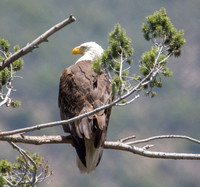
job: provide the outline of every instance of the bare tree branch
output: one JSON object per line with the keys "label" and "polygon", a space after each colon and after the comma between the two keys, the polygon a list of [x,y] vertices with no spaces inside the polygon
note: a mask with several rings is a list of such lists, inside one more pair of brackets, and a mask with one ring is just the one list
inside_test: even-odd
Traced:
{"label": "bare tree branch", "polygon": [[96,113],[101,110],[104,109],[108,108],[112,106],[116,103],[116,101],[109,104],[105,105],[89,112],[83,114],[75,117],[68,120],[65,120],[52,122],[41,124],[35,125],[31,127],[28,127],[14,130],[8,131],[0,132],[0,137],[3,136],[11,135],[16,134],[28,132],[42,129],[56,126],[65,125],[66,125],[82,118],[86,116],[89,116]]}
{"label": "bare tree branch", "polygon": [[146,139],[138,140],[126,143],[129,145],[137,144],[141,143],[145,143],[151,141],[161,139],[185,139],[193,142],[196,143],[200,144],[200,141],[196,139],[192,138],[188,136],[180,135],[161,135],[157,136],[154,136]]}
{"label": "bare tree branch", "polygon": [[131,135],[131,136],[126,137],[119,140],[120,142],[124,143],[137,137],[135,135]]}
{"label": "bare tree branch", "polygon": [[47,144],[51,144],[62,143],[66,144],[66,143],[70,144],[72,143],[71,136],[62,136],[58,135],[52,136],[44,136],[46,135],[40,136],[29,136],[18,134],[14,135],[4,136],[0,137],[0,141],[5,141],[9,142],[22,143],[38,145]]}
{"label": "bare tree branch", "polygon": [[39,47],[37,46],[43,42],[47,42],[48,41],[47,38],[54,34],[54,33],[58,31],[69,24],[75,21],[76,20],[74,16],[70,15],[69,18],[68,18],[54,26],[41,35],[33,41],[30,43],[29,43],[23,48],[6,59],[0,67],[0,71],[7,67],[13,62],[19,58],[34,50],[34,49]]}
{"label": "bare tree branch", "polygon": [[[104,144],[104,149],[111,149],[125,151],[138,155],[151,158],[171,159],[190,160],[200,160],[200,154],[182,153],[174,153],[162,152],[152,151],[146,150],[151,147],[152,147],[152,145],[148,145],[141,148],[136,146],[131,145],[133,142],[126,142],[131,139],[135,138],[135,136],[131,136],[126,138],[121,139],[118,141],[105,141]],[[44,144],[63,144],[61,143],[68,144],[72,144],[71,137],[72,136],[62,136],[58,135],[52,136],[27,136],[21,135],[16,135],[0,137],[1,142],[2,141],[11,141],[17,143],[22,143],[39,145]],[[166,138],[174,138],[185,139],[199,144],[200,142],[199,140],[187,136],[179,135],[159,135],[161,136],[156,136],[141,140],[134,141],[136,142],[134,143],[144,143],[152,140],[156,140]]]}
{"label": "bare tree branch", "polygon": [[131,152],[131,153],[146,157],[153,158],[170,159],[188,160],[200,160],[200,154],[180,153],[171,153],[163,152],[147,151],[146,149],[137,147],[135,146],[129,145],[125,143],[123,143],[119,141],[115,142],[111,141],[106,141],[104,147],[106,149],[122,150],[123,151]]}

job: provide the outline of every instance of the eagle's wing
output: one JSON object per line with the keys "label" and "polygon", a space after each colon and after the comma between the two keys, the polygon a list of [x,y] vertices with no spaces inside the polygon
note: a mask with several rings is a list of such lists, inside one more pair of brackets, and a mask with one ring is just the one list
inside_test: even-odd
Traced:
{"label": "eagle's wing", "polygon": [[[59,96],[59,101],[60,115],[62,120],[70,119],[71,118],[90,111],[103,105],[107,102],[109,103],[112,101],[112,97],[110,97],[111,90],[111,86],[107,78],[105,72],[99,75],[94,72],[91,67],[93,63],[90,61],[82,61],[65,69],[60,79]],[[101,149],[98,152],[99,156],[98,160],[95,166],[99,163],[103,149],[103,144],[105,140],[111,111],[111,108],[108,108],[99,112],[94,115],[87,117],[83,118],[68,125],[63,125],[64,131],[71,134],[74,146],[81,161],[86,168],[87,168],[89,164],[87,160],[87,148],[86,141],[91,140],[95,149]]]}

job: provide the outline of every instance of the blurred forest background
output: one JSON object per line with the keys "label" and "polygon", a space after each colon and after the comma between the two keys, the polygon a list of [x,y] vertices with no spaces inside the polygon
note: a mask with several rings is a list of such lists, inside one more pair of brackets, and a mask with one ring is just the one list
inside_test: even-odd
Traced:
{"label": "blurred forest background", "polygon": [[[77,18],[75,22],[50,37],[48,43],[44,43],[35,50],[24,57],[25,64],[23,70],[17,73],[24,79],[16,78],[14,84],[17,91],[12,93],[13,98],[21,101],[21,106],[16,109],[3,107],[0,111],[0,130],[10,130],[47,122],[59,120],[59,113],[57,102],[59,79],[63,69],[74,63],[79,56],[72,57],[71,52],[74,47],[84,42],[95,41],[105,48],[107,48],[108,33],[113,30],[114,24],[119,23],[127,30],[127,35],[132,39],[132,43],[135,50],[134,57],[134,63],[132,71],[137,71],[141,54],[145,51],[150,49],[151,43],[144,40],[141,30],[141,26],[146,17],[162,7],[165,7],[169,16],[177,29],[184,29],[185,33],[186,43],[183,48],[183,55],[179,58],[170,60],[170,68],[173,72],[173,76],[163,80],[163,88],[158,90],[156,98],[142,96],[130,105],[113,109],[108,132],[107,140],[116,140],[133,134],[140,138],[144,138],[156,135],[167,134],[181,134],[200,139],[200,94],[200,21],[200,0],[194,0],[92,0],[75,0],[71,1],[67,0],[0,0],[0,36],[6,39],[13,45],[18,44],[23,47],[52,26],[72,14]],[[81,175],[76,167],[75,150],[69,145],[44,145],[40,146],[20,145],[32,152],[38,152],[48,160],[55,174],[40,186],[57,186],[61,187],[72,186],[92,187],[109,186],[119,187],[123,186],[130,187],[135,186],[140,187],[166,187],[170,186],[183,187],[196,187],[200,185],[200,161],[161,160],[146,158],[121,151],[105,150],[102,160],[96,171],[89,175]],[[152,150],[199,153],[200,147],[192,143],[177,140],[169,141],[161,141]],[[8,143],[0,142],[0,159],[6,158],[13,162],[17,153]],[[46,130],[36,131],[30,135],[64,134],[61,127],[55,127]]]}

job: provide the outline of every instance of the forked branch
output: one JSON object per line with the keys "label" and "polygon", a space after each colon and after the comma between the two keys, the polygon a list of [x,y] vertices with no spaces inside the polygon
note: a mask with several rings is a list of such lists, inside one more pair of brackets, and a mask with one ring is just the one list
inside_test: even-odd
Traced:
{"label": "forked branch", "polygon": [[[108,149],[119,150],[128,152],[145,157],[153,158],[170,159],[191,160],[200,160],[200,154],[182,153],[173,153],[154,151],[150,151],[149,148],[152,147],[148,145],[143,147],[135,146],[135,144],[144,143],[154,140],[154,141],[160,139],[185,139],[192,142],[200,144],[200,141],[196,139],[187,136],[179,135],[159,135],[161,136],[156,136],[144,139],[139,140],[131,141],[136,136],[132,136],[121,139],[117,141],[105,141],[104,145],[104,149]],[[0,137],[1,142],[2,141],[6,141],[10,142],[11,141],[17,143],[22,143],[38,145],[45,144],[72,144],[72,141],[70,136],[62,136],[58,135],[52,136],[25,136],[17,134],[18,135],[15,135]]]}

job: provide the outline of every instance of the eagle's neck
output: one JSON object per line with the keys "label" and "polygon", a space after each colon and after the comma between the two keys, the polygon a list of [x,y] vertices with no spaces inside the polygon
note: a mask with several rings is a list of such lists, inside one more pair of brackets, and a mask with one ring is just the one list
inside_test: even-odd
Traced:
{"label": "eagle's neck", "polygon": [[103,50],[102,48],[102,50],[94,51],[88,51],[84,54],[83,55],[82,57],[77,60],[75,64],[76,64],[81,61],[94,61],[94,59],[99,58],[102,56]]}
{"label": "eagle's neck", "polygon": [[95,55],[90,53],[87,53],[85,54],[80,58],[77,60],[75,64],[76,64],[81,61],[93,61],[95,59]]}

